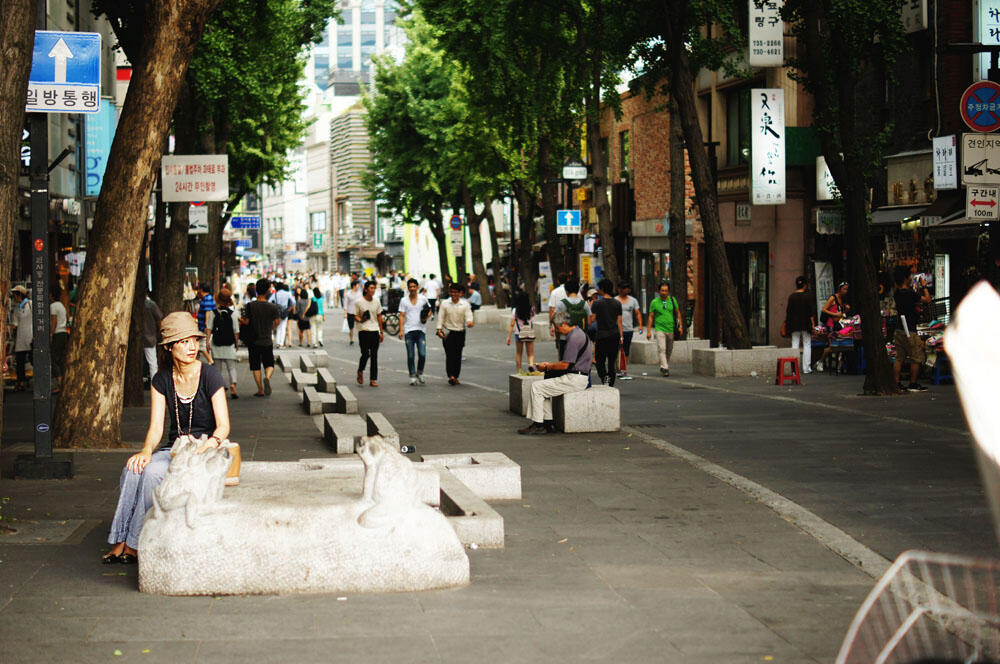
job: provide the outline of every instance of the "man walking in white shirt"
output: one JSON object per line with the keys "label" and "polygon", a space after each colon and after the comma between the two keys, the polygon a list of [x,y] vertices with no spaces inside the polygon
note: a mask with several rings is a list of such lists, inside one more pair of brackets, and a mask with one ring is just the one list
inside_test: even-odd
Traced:
{"label": "man walking in white shirt", "polygon": [[434,274],[430,274],[430,278],[425,281],[424,286],[425,296],[431,307],[432,311],[432,315],[437,312],[438,305],[437,303],[441,286]]}
{"label": "man walking in white shirt", "polygon": [[[430,306],[427,298],[419,293],[419,285],[416,279],[410,278],[407,282],[408,294],[401,300],[399,310],[401,320],[400,325],[399,338],[405,340],[410,385],[424,384],[423,372],[426,360],[426,342],[425,325],[427,318],[430,314]],[[418,359],[415,365],[415,353]]]}
{"label": "man walking in white shirt", "polygon": [[473,314],[468,301],[461,298],[462,286],[453,282],[449,288],[450,299],[441,304],[437,324],[437,335],[443,340],[443,344],[446,355],[446,369],[449,385],[458,385],[461,370],[462,352],[465,344],[466,328],[472,328],[474,324]]}

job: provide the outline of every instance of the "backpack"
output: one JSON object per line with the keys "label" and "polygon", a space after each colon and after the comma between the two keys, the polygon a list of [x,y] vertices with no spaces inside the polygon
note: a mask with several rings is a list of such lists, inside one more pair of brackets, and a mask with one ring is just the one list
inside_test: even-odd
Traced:
{"label": "backpack", "polygon": [[567,299],[563,298],[562,302],[566,308],[567,315],[571,324],[580,328],[586,330],[587,326],[587,322],[586,301],[582,299],[576,303],[572,303]]}
{"label": "backpack", "polygon": [[211,341],[214,346],[230,346],[235,344],[235,336],[233,330],[231,310],[225,309],[220,309],[215,312],[212,329],[212,336]]}
{"label": "backpack", "polygon": [[310,318],[314,316],[318,315],[318,306],[316,300],[311,300],[309,305],[307,309],[304,314],[304,318]]}

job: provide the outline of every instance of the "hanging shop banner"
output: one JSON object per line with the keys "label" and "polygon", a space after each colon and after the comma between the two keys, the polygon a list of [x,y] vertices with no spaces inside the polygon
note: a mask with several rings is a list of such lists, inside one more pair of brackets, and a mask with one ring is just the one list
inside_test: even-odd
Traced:
{"label": "hanging shop banner", "polygon": [[785,141],[784,91],[780,89],[762,89],[756,88],[751,91],[752,171],[752,204],[757,205],[767,205],[784,204],[786,200]]}
{"label": "hanging shop banner", "polygon": [[86,168],[86,197],[92,197],[99,196],[110,150],[117,124],[116,111],[110,100],[100,99],[100,110],[97,114],[86,116],[85,124]]}
{"label": "hanging shop banner", "polygon": [[816,199],[827,201],[836,199],[838,190],[832,174],[824,157],[819,155],[816,159]]}
{"label": "hanging shop banner", "polygon": [[227,201],[229,194],[229,178],[228,155],[204,154],[206,155],[164,155],[161,162],[163,198],[165,202],[204,201]]}
{"label": "hanging shop banner", "polygon": [[[978,11],[974,10],[973,19],[974,24],[973,33],[973,41],[986,46],[995,46],[1000,45],[1000,0],[980,0],[973,4],[978,6]],[[974,75],[973,80],[979,81],[988,80],[991,56],[990,52],[982,52],[975,55]]]}
{"label": "hanging shop banner", "polygon": [[950,135],[932,138],[933,152],[933,174],[934,188],[939,191],[944,190],[954,190],[958,188],[957,169],[957,151],[955,135]]}
{"label": "hanging shop banner", "polygon": [[917,32],[928,28],[928,21],[927,0],[905,0],[900,9],[901,18],[903,26],[907,33]]}
{"label": "hanging shop banner", "polygon": [[749,47],[748,62],[750,66],[765,67],[783,66],[784,62],[783,49],[783,41],[784,25],[780,15],[783,0],[748,0],[749,14]]}

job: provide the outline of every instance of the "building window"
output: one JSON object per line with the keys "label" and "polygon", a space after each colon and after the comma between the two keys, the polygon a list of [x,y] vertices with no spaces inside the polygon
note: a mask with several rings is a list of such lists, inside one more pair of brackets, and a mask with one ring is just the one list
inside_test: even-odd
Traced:
{"label": "building window", "polygon": [[326,212],[324,210],[319,212],[314,212],[310,213],[310,231],[316,232],[325,231],[327,226]]}
{"label": "building window", "polygon": [[604,177],[606,181],[609,179],[610,173],[610,162],[609,158],[610,154],[609,137],[602,137],[599,142],[601,155],[604,163]]}
{"label": "building window", "polygon": [[360,15],[360,23],[363,25],[373,25],[376,23],[375,16],[375,10],[373,9],[362,8]]}
{"label": "building window", "polygon": [[630,169],[630,134],[627,129],[619,133],[619,152],[620,176],[622,180],[628,180]]}
{"label": "building window", "polygon": [[749,163],[751,138],[750,133],[750,88],[743,88],[730,92],[726,97],[726,165],[735,166]]}
{"label": "building window", "polygon": [[362,30],[360,34],[360,43],[363,50],[366,47],[374,48],[376,44],[376,32],[373,30]]}

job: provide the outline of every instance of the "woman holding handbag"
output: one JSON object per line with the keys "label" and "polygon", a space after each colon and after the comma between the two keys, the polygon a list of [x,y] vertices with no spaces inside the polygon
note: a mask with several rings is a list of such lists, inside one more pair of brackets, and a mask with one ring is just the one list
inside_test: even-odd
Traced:
{"label": "woman holding handbag", "polygon": [[[170,360],[159,362],[160,371],[151,380],[150,420],[142,450],[129,458],[121,474],[119,499],[108,538],[112,548],[102,559],[102,564],[136,564],[139,537],[145,514],[152,505],[153,491],[165,477],[171,459],[170,448],[178,436],[185,435],[197,438],[203,435],[209,436],[199,453],[209,448],[222,446],[231,431],[224,381],[218,370],[198,359],[200,341],[206,335],[199,330],[194,317],[185,312],[175,312],[164,317],[160,325],[161,345]],[[168,438],[163,442],[163,421],[168,412],[170,425]]]}

